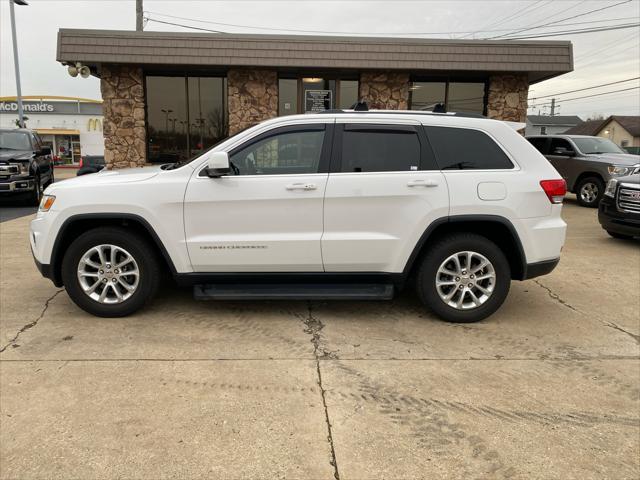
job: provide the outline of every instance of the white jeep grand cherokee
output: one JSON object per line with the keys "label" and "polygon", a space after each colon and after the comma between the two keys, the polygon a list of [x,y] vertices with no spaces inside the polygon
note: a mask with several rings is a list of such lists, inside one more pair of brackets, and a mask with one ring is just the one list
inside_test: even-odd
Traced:
{"label": "white jeep grand cherokee", "polygon": [[407,284],[415,284],[420,300],[441,318],[456,322],[476,322],[494,313],[506,298],[512,279],[522,280],[548,273],[557,265],[567,229],[560,215],[566,184],[546,159],[509,124],[472,115],[398,111],[330,111],[325,113],[282,117],[263,122],[228,139],[189,162],[91,174],[48,186],[36,218],[31,223],[30,242],[38,269],[57,286],[64,286],[77,306],[97,316],[113,317],[131,314],[153,299],[164,270],[170,272],[179,285],[192,285],[197,299],[389,299]]}

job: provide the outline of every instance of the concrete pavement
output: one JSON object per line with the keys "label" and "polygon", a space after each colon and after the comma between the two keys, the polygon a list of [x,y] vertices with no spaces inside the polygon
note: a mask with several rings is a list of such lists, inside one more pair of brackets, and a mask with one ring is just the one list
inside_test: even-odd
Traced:
{"label": "concrete pavement", "polygon": [[570,199],[563,210],[570,228],[561,263],[551,275],[527,282],[514,282],[507,302],[497,314],[480,324],[456,325],[439,322],[408,291],[392,302],[193,302],[190,291],[166,289],[151,307],[127,319],[99,319],[85,314],[47,280],[40,278],[32,263],[26,233],[29,217],[0,224],[0,479],[80,478],[329,478],[350,479],[387,478],[580,478],[639,478],[640,468],[640,244],[612,239],[598,227],[595,210],[580,208]]}

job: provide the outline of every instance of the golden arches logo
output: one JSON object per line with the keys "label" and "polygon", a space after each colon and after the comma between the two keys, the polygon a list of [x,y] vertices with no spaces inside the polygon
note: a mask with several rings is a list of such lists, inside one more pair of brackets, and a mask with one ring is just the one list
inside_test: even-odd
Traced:
{"label": "golden arches logo", "polygon": [[92,118],[88,120],[88,124],[87,129],[89,131],[95,130],[93,131],[101,131],[102,129],[102,123],[100,119],[96,118]]}

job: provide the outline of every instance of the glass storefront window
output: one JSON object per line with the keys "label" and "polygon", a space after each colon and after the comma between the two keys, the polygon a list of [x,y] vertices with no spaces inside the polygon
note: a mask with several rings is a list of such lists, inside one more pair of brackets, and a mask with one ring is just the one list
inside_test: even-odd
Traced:
{"label": "glass storefront window", "polygon": [[482,114],[484,110],[485,83],[452,83],[449,84],[447,104],[447,111],[466,112]]}
{"label": "glass storefront window", "polygon": [[410,87],[409,91],[410,95],[410,105],[412,110],[418,110],[431,111],[436,105],[440,104],[444,105],[446,97],[446,82],[413,82]]}
{"label": "glass storefront window", "polygon": [[279,81],[279,92],[278,96],[279,100],[279,115],[281,116],[294,114],[298,113],[298,79],[280,79]]}
{"label": "glass storefront window", "polygon": [[182,77],[146,76],[147,109],[147,126],[148,158],[150,162],[164,163],[185,160],[216,143],[228,135],[228,118],[226,106],[226,77]]}
{"label": "glass storefront window", "polygon": [[352,107],[358,100],[358,94],[359,82],[356,80],[340,80],[339,83],[339,103],[338,108],[343,109],[348,109]]}
{"label": "glass storefront window", "polygon": [[225,79],[209,77],[188,77],[189,118],[191,126],[188,146],[191,156],[195,155],[210,147],[228,135],[225,101],[227,97]]}
{"label": "glass storefront window", "polygon": [[335,87],[336,81],[313,77],[306,77],[302,79],[303,105],[304,113],[311,112],[316,112],[335,108]]}
{"label": "glass storefront window", "polygon": [[465,112],[483,114],[485,109],[485,83],[481,82],[441,82],[412,82],[410,88],[409,109],[431,111],[438,104],[445,105],[447,111],[456,112]]}

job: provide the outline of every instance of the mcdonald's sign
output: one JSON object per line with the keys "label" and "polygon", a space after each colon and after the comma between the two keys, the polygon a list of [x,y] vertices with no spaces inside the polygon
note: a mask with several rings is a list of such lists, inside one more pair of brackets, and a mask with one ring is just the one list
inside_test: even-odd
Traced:
{"label": "mcdonald's sign", "polygon": [[101,131],[102,129],[102,123],[100,119],[96,118],[90,118],[88,121],[87,131]]}

